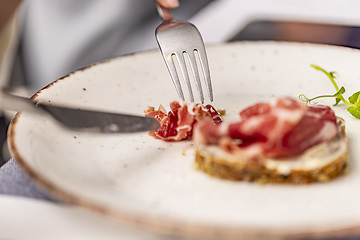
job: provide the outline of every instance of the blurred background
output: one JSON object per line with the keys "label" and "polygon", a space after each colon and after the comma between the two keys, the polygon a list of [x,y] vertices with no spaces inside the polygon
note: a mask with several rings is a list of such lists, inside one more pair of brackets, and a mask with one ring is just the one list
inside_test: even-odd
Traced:
{"label": "blurred background", "polygon": [[[153,0],[2,0],[0,4],[0,87],[12,88],[17,94],[29,97],[48,84],[78,69],[103,60],[131,53],[157,48],[154,31],[161,22]],[[255,40],[268,40],[291,41],[338,45],[360,49],[360,16],[358,12],[360,2],[353,0],[239,0],[180,0],[180,7],[172,11],[176,19],[188,20],[198,26],[206,44],[234,41]],[[0,166],[10,158],[6,143],[6,135],[7,127],[12,115],[8,113],[0,112]]]}

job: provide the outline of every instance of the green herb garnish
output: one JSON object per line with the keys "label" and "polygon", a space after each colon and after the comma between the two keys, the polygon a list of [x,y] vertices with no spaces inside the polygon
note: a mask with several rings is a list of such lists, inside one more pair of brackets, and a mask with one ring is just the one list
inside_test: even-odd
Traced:
{"label": "green herb garnish", "polygon": [[304,101],[311,105],[317,104],[317,102],[312,102],[315,100],[321,98],[330,97],[335,98],[335,102],[334,106],[338,105],[341,100],[347,107],[348,105],[347,110],[350,114],[359,119],[360,119],[360,91],[357,92],[350,96],[347,101],[343,96],[345,92],[345,88],[342,86],[340,89],[335,81],[336,77],[334,72],[329,72],[320,67],[316,65],[310,65],[315,69],[321,71],[326,74],[334,86],[336,91],[336,93],[332,95],[321,95],[310,99],[308,98],[303,94],[299,95],[299,98]]}

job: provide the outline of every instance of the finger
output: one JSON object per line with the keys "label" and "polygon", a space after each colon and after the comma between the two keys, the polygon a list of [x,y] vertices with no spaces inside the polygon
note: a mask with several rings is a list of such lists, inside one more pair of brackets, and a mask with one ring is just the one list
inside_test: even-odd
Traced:
{"label": "finger", "polygon": [[179,6],[179,0],[156,0],[157,3],[166,8],[175,8]]}

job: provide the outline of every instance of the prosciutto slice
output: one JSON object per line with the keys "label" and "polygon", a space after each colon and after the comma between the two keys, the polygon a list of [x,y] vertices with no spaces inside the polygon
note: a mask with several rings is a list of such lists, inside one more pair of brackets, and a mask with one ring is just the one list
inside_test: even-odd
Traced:
{"label": "prosciutto slice", "polygon": [[327,106],[322,105],[312,106],[308,106],[303,102],[290,98],[286,97],[272,100],[268,102],[258,103],[245,109],[240,112],[240,120],[238,121],[220,126],[211,125],[202,121],[197,126],[195,140],[197,144],[213,144],[218,145],[224,150],[233,154],[241,154],[254,159],[266,157],[277,158],[285,158],[301,154],[309,148],[319,143],[331,140],[336,134],[337,130],[336,117],[333,111]]}
{"label": "prosciutto slice", "polygon": [[172,110],[167,113],[164,107],[161,104],[158,110],[153,107],[149,107],[145,112],[145,116],[153,117],[157,119],[161,125],[160,129],[148,133],[155,138],[160,139],[166,141],[179,141],[191,139],[193,135],[193,129],[195,124],[199,121],[203,121],[207,122],[212,125],[216,124],[220,124],[222,121],[221,115],[219,114],[213,106],[209,105],[196,104],[188,103],[181,101],[174,101],[170,103],[170,109]]}

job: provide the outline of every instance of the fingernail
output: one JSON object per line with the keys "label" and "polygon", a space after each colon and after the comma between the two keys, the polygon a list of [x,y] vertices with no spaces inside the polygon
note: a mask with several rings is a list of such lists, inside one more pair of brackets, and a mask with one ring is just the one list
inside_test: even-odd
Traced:
{"label": "fingernail", "polygon": [[167,0],[167,2],[169,6],[169,7],[174,8],[179,6],[179,0]]}

